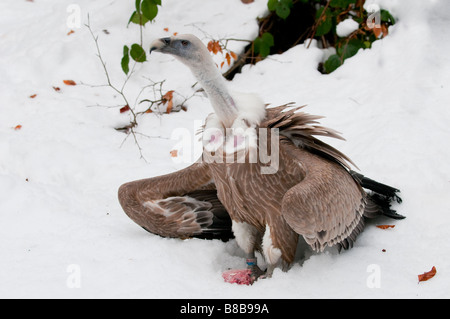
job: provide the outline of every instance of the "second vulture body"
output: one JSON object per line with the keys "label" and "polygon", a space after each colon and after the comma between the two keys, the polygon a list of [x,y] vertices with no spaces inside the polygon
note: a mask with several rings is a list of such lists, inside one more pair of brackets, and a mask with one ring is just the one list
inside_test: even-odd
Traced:
{"label": "second vulture body", "polygon": [[[404,218],[389,207],[393,200],[401,201],[395,188],[376,182],[350,170],[351,161],[342,153],[316,138],[316,135],[341,138],[336,131],[317,125],[318,116],[312,116],[289,104],[269,109],[257,97],[247,94],[234,94],[229,92],[226,81],[218,70],[207,49],[199,39],[192,35],[179,35],[154,41],[149,50],[172,55],[189,67],[207,94],[215,112],[207,117],[203,133],[204,151],[201,159],[187,168],[167,175],[126,183],[119,188],[119,200],[126,214],[134,221],[148,231],[166,237],[188,238],[192,237],[229,239],[234,235],[238,244],[247,254],[247,265],[253,281],[262,275],[269,277],[277,265],[287,266],[293,263],[299,236],[303,237],[313,250],[322,251],[326,247],[350,248],[364,227],[364,218],[385,215],[397,219]],[[257,265],[255,251],[260,251],[269,266],[265,273]]]}

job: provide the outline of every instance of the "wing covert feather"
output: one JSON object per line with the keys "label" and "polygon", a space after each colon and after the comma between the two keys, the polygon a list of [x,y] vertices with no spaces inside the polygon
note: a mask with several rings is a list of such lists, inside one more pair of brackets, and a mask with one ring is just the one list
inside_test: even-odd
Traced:
{"label": "wing covert feather", "polygon": [[287,191],[282,200],[282,215],[293,230],[304,237],[307,242],[314,250],[322,251],[325,247],[343,243],[350,237],[355,237],[360,231],[355,232],[361,225],[365,202],[365,198],[360,188],[344,168],[338,164],[310,155],[302,164],[307,167],[305,179]]}

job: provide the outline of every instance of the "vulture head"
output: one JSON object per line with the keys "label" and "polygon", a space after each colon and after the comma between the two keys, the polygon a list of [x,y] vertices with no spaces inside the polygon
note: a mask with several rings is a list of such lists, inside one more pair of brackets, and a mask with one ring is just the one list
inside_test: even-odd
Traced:
{"label": "vulture head", "polygon": [[[230,127],[239,115],[239,110],[237,96],[229,92],[227,82],[218,69],[207,48],[200,39],[191,34],[183,34],[175,36],[162,38],[152,41],[150,48],[150,53],[155,52],[172,55],[184,64],[188,66],[203,88],[208,96],[215,113],[224,127]],[[265,105],[258,100],[258,104],[262,110],[260,113],[265,113]]]}
{"label": "vulture head", "polygon": [[201,70],[205,70],[213,64],[209,51],[199,38],[190,34],[184,34],[175,36],[162,38],[156,40],[151,43],[150,49],[150,53],[155,52],[153,51],[171,55],[173,56],[190,68],[194,75],[199,76],[198,71]]}

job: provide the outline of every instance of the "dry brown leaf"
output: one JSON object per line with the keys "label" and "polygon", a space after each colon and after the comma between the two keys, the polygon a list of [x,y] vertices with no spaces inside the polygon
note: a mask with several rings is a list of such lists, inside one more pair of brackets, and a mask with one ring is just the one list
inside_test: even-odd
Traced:
{"label": "dry brown leaf", "polygon": [[173,99],[173,92],[175,91],[171,90],[167,92],[163,95],[162,100],[163,104],[164,104],[169,101]]}
{"label": "dry brown leaf", "polygon": [[22,125],[16,125],[14,128],[14,130],[20,130],[22,127]]}
{"label": "dry brown leaf", "polygon": [[380,37],[382,34],[382,30],[381,25],[375,25],[373,29],[374,35],[375,33],[376,38],[380,38]]}
{"label": "dry brown leaf", "polygon": [[168,114],[171,113],[171,112],[173,108],[173,90],[171,90],[164,94],[163,98],[162,96],[162,100],[163,104],[169,103],[167,105],[166,113]]}
{"label": "dry brown leaf", "polygon": [[381,27],[383,35],[383,37],[385,37],[389,34],[388,29],[388,28],[384,23]]}
{"label": "dry brown leaf", "polygon": [[130,109],[129,105],[126,105],[120,109],[120,113],[124,113],[130,110]]}
{"label": "dry brown leaf", "polygon": [[418,275],[418,278],[419,282],[426,281],[434,277],[437,271],[436,270],[435,266],[433,266],[431,270],[420,275]]}
{"label": "dry brown leaf", "polygon": [[67,34],[68,36],[76,32],[74,30],[70,30]]}
{"label": "dry brown leaf", "polygon": [[173,108],[173,101],[172,99],[168,101],[168,103],[166,111],[167,114],[171,113],[171,112]]}
{"label": "dry brown leaf", "polygon": [[245,4],[249,4],[254,2],[254,0],[241,0],[241,2]]}
{"label": "dry brown leaf", "polygon": [[170,150],[171,157],[177,157],[178,155],[178,150],[172,150],[171,152]]}
{"label": "dry brown leaf", "polygon": [[76,84],[76,82],[72,80],[63,80],[64,84],[71,86],[77,85]]}
{"label": "dry brown leaf", "polygon": [[393,228],[396,226],[394,225],[378,225],[375,227],[381,228],[379,229],[384,229]]}
{"label": "dry brown leaf", "polygon": [[218,54],[216,53],[220,52],[222,53],[222,48],[219,42],[217,41],[212,40],[210,41],[209,41],[207,46],[208,50],[214,54]]}
{"label": "dry brown leaf", "polygon": [[231,63],[231,55],[228,53],[227,52],[225,58],[229,66]]}
{"label": "dry brown leaf", "polygon": [[36,94],[34,94],[30,96],[30,98],[34,98],[38,95]]}

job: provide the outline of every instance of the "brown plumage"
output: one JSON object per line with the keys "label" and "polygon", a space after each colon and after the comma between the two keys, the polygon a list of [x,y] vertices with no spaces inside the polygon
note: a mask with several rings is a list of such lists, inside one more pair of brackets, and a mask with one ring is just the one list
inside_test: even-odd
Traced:
{"label": "brown plumage", "polygon": [[[256,133],[258,149],[267,148],[270,154],[278,150],[277,170],[269,174],[262,173],[262,169],[274,164],[259,155],[254,162],[249,159],[250,151],[246,150],[244,163],[229,160],[231,154],[222,149],[213,153],[205,151],[200,159],[189,167],[174,173],[124,184],[119,188],[119,200],[124,210],[131,219],[148,231],[162,236],[182,238],[192,237],[228,239],[233,236],[232,230],[240,247],[247,253],[249,259],[254,259],[254,250],[260,250],[269,265],[268,277],[280,261],[286,266],[293,262],[299,236],[303,236],[306,242],[316,251],[322,251],[328,246],[350,248],[364,227],[364,215],[371,217],[382,214],[397,218],[404,218],[390,209],[390,200],[395,199],[400,200],[396,194],[398,190],[371,180],[350,170],[351,160],[339,151],[314,136],[324,136],[342,139],[338,132],[318,125],[317,120],[321,118],[303,112],[301,108],[289,104],[273,108],[265,108],[264,119],[255,122],[248,116],[244,118],[244,127]],[[189,41],[196,50],[204,50],[193,36],[179,36],[160,40],[154,46],[158,51],[175,55],[192,69],[194,65],[178,51],[165,52],[167,45],[176,48],[176,41]],[[229,113],[223,112],[225,119],[220,118],[223,128],[229,127],[239,119],[240,106],[236,105],[236,115],[230,106]],[[202,81],[208,95],[221,94],[226,89],[208,90],[209,83]],[[222,102],[212,103],[215,108],[226,108],[230,100],[226,94]],[[362,187],[377,189],[378,194],[367,194]],[[252,263],[250,267],[256,277],[260,275],[257,266]],[[278,149],[273,149],[272,140],[273,133],[278,142]],[[193,72],[201,81],[203,75]],[[218,161],[216,157],[224,157],[225,161]],[[259,133],[267,131],[267,136]],[[204,70],[208,74],[213,70]]]}

